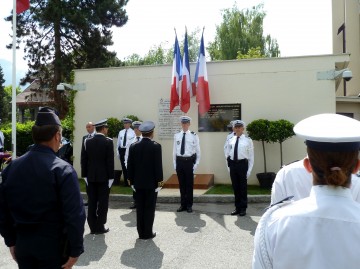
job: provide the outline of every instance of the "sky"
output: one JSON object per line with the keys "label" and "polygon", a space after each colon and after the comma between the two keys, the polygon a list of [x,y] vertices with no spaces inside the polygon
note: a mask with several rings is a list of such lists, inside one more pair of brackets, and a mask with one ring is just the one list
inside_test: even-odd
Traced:
{"label": "sky", "polygon": [[[264,34],[270,34],[272,38],[277,39],[282,57],[307,55],[332,54],[331,0],[236,0],[223,0],[219,1],[199,0],[184,0],[180,1],[168,0],[129,0],[126,8],[129,20],[122,28],[113,28],[113,39],[114,45],[108,49],[116,52],[120,61],[134,53],[144,56],[152,47],[162,43],[167,48],[172,47],[175,39],[174,28],[176,29],[179,40],[182,40],[186,26],[190,34],[197,28],[205,28],[204,36],[205,46],[214,39],[216,28],[222,21],[221,9],[232,8],[235,3],[242,10],[264,2],[264,9],[267,15],[264,20]],[[5,74],[5,85],[11,85],[12,51],[4,47],[11,42],[11,23],[6,22],[2,19],[9,15],[12,8],[12,0],[2,0],[0,12],[0,63]],[[27,69],[26,62],[23,58],[22,49],[17,51],[17,81],[24,75]]]}

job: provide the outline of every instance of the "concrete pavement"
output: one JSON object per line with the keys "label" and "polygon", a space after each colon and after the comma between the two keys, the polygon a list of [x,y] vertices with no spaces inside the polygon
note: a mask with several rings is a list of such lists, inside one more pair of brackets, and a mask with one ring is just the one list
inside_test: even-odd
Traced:
{"label": "concrete pavement", "polygon": [[[251,268],[251,263],[253,248],[253,237],[258,222],[268,203],[250,203],[245,217],[234,216],[228,215],[234,208],[233,203],[225,202],[198,202],[194,204],[192,213],[183,212],[179,213],[175,212],[179,205],[178,203],[158,203],[157,206],[154,226],[157,236],[152,240],[139,240],[136,228],[136,211],[129,209],[130,201],[123,201],[112,197],[109,208],[107,227],[111,228],[110,232],[104,235],[90,235],[87,223],[84,238],[85,246],[85,253],[80,256],[75,268],[101,269],[106,268],[135,268],[139,269],[174,268]],[[1,242],[0,247],[0,268],[5,269],[17,268],[16,263],[11,259],[8,249]],[[164,197],[164,193],[158,198]]]}

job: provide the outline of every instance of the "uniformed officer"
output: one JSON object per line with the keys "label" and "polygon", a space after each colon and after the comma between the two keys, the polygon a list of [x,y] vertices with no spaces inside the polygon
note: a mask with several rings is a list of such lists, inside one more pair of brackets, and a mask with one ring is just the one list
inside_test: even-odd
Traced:
{"label": "uniformed officer", "polygon": [[233,122],[234,121],[230,121],[230,122],[227,126],[229,133],[226,138],[224,146],[224,153],[226,156],[226,148],[228,140],[235,136],[236,135],[234,131]]}
{"label": "uniformed officer", "polygon": [[75,263],[84,250],[83,241],[84,225],[86,216],[80,193],[77,174],[71,165],[55,155],[59,148],[62,135],[61,121],[51,108],[45,107],[38,112],[35,124],[32,128],[32,136],[35,144],[27,153],[11,162],[2,173],[2,183],[0,187],[0,232],[10,250],[12,257],[17,261],[19,268],[71,268]]}
{"label": "uniformed officer", "polygon": [[113,140],[107,136],[108,130],[107,119],[95,123],[96,134],[91,138],[86,139],[85,144],[85,150],[81,157],[81,169],[82,175],[88,183],[88,216],[87,218],[91,234],[103,234],[108,232],[109,230],[104,227],[107,220],[108,205],[109,197],[109,190],[114,180],[114,157]]}
{"label": "uniformed officer", "polygon": [[230,175],[235,197],[235,210],[230,215],[236,215],[245,216],[247,207],[247,180],[252,170],[254,162],[254,150],[253,143],[251,139],[245,136],[244,131],[245,127],[245,123],[240,120],[233,121],[233,126],[235,134],[233,137],[226,141],[224,148],[225,155],[228,165],[230,171]]}
{"label": "uniformed officer", "polygon": [[199,164],[200,158],[200,149],[199,138],[197,134],[189,130],[191,118],[187,116],[181,116],[180,119],[182,130],[174,135],[173,156],[173,160],[174,168],[176,171],[179,183],[181,199],[181,204],[177,211],[177,212],[181,212],[186,210],[188,213],[192,213],[193,196],[194,172]]}
{"label": "uniformed officer", "polygon": [[[127,167],[128,156],[129,154],[129,149],[131,145],[140,141],[141,141],[142,137],[142,134],[140,130],[139,131],[139,126],[143,123],[140,121],[134,121],[132,124],[132,126],[134,130],[136,136],[130,141],[127,144],[127,146],[125,156],[125,166]],[[133,191],[133,203],[130,207],[130,209],[135,209],[136,207],[136,192]]]}
{"label": "uniformed officer", "polygon": [[124,186],[128,186],[128,176],[127,169],[125,163],[125,155],[127,146],[129,142],[130,141],[135,137],[135,133],[133,129],[129,128],[131,127],[132,120],[128,118],[123,118],[122,120],[124,127],[124,129],[120,130],[118,135],[117,146],[117,154],[120,160],[122,168],[124,180]]}
{"label": "uniformed officer", "polygon": [[141,132],[143,137],[140,142],[134,143],[130,146],[127,166],[128,164],[129,179],[130,183],[134,188],[137,194],[136,195],[137,230],[140,238],[145,240],[154,238],[156,234],[153,230],[153,226],[155,214],[155,210],[158,187],[162,187],[163,183],[162,156],[162,152],[161,145],[154,141],[153,140],[155,124],[151,121],[146,121],[140,125],[139,129]]}
{"label": "uniformed officer", "polygon": [[294,133],[305,140],[308,156],[304,161],[304,166],[313,175],[313,186],[309,197],[295,202],[280,203],[271,207],[261,218],[255,234],[255,244],[253,260],[253,268],[287,268],[298,269],[306,268],[310,269],[327,268],[341,269],[346,268],[358,268],[360,259],[358,250],[360,246],[360,205],[353,200],[349,187],[351,183],[351,175],[357,172],[360,166],[359,154],[360,144],[360,122],[345,116],[334,114],[321,114],[304,119],[294,126]]}

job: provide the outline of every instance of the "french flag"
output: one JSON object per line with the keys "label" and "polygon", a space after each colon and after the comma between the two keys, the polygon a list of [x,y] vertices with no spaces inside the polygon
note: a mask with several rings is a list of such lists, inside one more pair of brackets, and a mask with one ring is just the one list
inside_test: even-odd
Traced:
{"label": "french flag", "polygon": [[19,14],[25,11],[30,8],[30,0],[16,0],[16,13]]}
{"label": "french flag", "polygon": [[190,107],[190,97],[194,96],[193,95],[192,92],[192,87],[190,73],[189,59],[188,46],[187,31],[185,32],[184,47],[183,63],[182,76],[182,84],[180,109],[185,113],[187,113]]}
{"label": "french flag", "polygon": [[181,59],[180,49],[177,37],[176,35],[175,38],[174,53],[173,60],[172,77],[171,86],[170,107],[170,113],[172,112],[175,107],[179,105],[179,82],[181,79],[182,66]]}
{"label": "french flag", "polygon": [[200,115],[204,115],[210,108],[210,100],[208,80],[207,73],[204,44],[203,33],[202,34],[200,48],[197,62],[195,75],[194,82],[196,86],[196,100],[198,103],[198,107],[199,113]]}

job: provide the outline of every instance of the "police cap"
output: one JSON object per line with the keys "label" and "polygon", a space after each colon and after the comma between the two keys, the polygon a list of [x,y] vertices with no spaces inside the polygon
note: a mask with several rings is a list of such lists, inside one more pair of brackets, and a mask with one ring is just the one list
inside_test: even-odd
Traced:
{"label": "police cap", "polygon": [[241,126],[245,127],[245,122],[241,120],[235,120],[233,121],[232,122],[232,126],[235,127],[240,127],[238,126],[243,127]]}
{"label": "police cap", "polygon": [[134,121],[132,124],[133,128],[138,129],[139,127],[142,123],[141,121]]}
{"label": "police cap", "polygon": [[37,115],[35,123],[36,126],[51,125],[56,125],[61,126],[61,123],[56,111],[53,109],[49,107],[44,107],[40,109]]}
{"label": "police cap", "polygon": [[103,119],[103,120],[96,122],[98,123],[93,124],[94,127],[100,127],[105,126],[103,127],[108,127],[107,122],[108,119]]}
{"label": "police cap", "polygon": [[301,121],[294,126],[294,131],[297,136],[304,138],[307,146],[316,150],[324,151],[337,152],[355,151],[360,149],[360,122],[352,118],[336,114],[320,114],[309,117]]}
{"label": "police cap", "polygon": [[126,118],[126,117],[122,119],[122,121],[125,125],[125,123],[130,123],[131,125],[132,121],[130,118]]}
{"label": "police cap", "polygon": [[191,122],[191,118],[187,116],[181,116],[180,118],[180,122],[183,123],[190,123]]}
{"label": "police cap", "polygon": [[150,133],[154,130],[155,126],[154,122],[150,121],[147,121],[143,122],[139,127],[139,129],[142,133],[147,134],[145,133]]}

